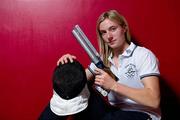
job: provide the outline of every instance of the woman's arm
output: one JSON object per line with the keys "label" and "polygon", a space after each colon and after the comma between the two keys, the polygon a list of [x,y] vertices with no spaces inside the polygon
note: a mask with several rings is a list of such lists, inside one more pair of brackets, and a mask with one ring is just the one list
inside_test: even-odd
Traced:
{"label": "woman's arm", "polygon": [[141,104],[155,108],[158,108],[160,103],[160,94],[159,85],[159,81],[158,77],[154,76],[151,76],[143,78],[142,83],[143,81],[144,87],[145,88],[133,88],[120,84],[116,82],[115,84],[114,82],[114,87],[111,87],[111,90],[117,93],[125,96]]}
{"label": "woman's arm", "polygon": [[114,91],[115,92],[121,95],[123,95],[130,99],[131,99],[137,102],[138,103],[151,107],[156,108],[158,108],[160,103],[160,97],[159,82],[159,78],[155,76],[152,76],[146,77],[142,79],[142,83],[144,84],[144,88],[135,88],[129,87],[125,85],[118,83],[109,75],[104,71],[100,69],[97,68],[96,71],[95,84],[99,85],[108,90]]}

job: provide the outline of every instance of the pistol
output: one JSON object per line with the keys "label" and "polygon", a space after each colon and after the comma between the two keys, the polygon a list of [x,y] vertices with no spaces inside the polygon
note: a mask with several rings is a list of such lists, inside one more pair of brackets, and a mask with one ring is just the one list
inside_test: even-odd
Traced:
{"label": "pistol", "polygon": [[[109,68],[104,65],[102,60],[101,59],[99,54],[93,46],[87,37],[79,26],[80,25],[75,25],[72,31],[72,32],[76,39],[84,49],[90,58],[91,60],[95,65],[97,67],[104,70],[105,71],[112,77],[117,81],[117,77],[113,74]],[[107,96],[109,91],[108,91],[97,85],[95,87],[98,92],[105,97]]]}

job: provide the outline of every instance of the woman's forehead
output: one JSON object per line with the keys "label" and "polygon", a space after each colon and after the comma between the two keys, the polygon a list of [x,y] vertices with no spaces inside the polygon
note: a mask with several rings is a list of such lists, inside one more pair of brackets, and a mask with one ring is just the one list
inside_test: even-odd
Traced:
{"label": "woman's forehead", "polygon": [[110,27],[114,26],[118,26],[119,24],[118,25],[117,21],[108,19],[105,19],[104,21],[100,23],[99,28],[99,30],[105,30],[109,28]]}

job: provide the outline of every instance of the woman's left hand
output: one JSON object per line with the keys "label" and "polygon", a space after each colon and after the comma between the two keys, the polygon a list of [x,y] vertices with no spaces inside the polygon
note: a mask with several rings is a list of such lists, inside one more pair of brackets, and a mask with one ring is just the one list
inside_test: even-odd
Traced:
{"label": "woman's left hand", "polygon": [[101,69],[97,68],[95,70],[95,75],[96,73],[95,78],[95,84],[100,86],[104,88],[105,89],[110,90],[114,85],[115,83],[116,85],[116,82],[108,73]]}

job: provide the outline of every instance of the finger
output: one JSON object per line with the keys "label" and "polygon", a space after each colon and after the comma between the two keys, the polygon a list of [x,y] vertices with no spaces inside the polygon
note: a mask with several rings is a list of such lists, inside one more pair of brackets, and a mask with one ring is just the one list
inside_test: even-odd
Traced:
{"label": "finger", "polygon": [[96,74],[95,79],[102,79],[102,76],[101,75],[97,75]]}
{"label": "finger", "polygon": [[72,56],[69,54],[65,54],[67,55],[62,56],[62,60],[61,61],[63,64],[68,63],[68,59]]}
{"label": "finger", "polygon": [[69,57],[70,62],[72,63],[75,58],[76,60],[76,57],[72,55],[73,56]]}
{"label": "finger", "polygon": [[57,67],[60,63],[63,64],[64,64],[64,62],[61,57],[57,62]]}
{"label": "finger", "polygon": [[64,62],[67,63],[70,61],[72,64],[74,58],[75,60],[76,58],[77,57],[70,54],[66,54],[64,57]]}
{"label": "finger", "polygon": [[59,59],[57,62],[57,67],[59,65],[60,61]]}
{"label": "finger", "polygon": [[94,70],[95,75],[99,75],[102,74],[98,71]]}
{"label": "finger", "polygon": [[64,62],[65,61],[61,60],[61,64],[64,64]]}
{"label": "finger", "polygon": [[68,63],[68,59],[70,58],[66,57],[64,59],[64,63]]}
{"label": "finger", "polygon": [[95,71],[96,72],[100,74],[103,74],[104,72],[102,69],[96,68]]}
{"label": "finger", "polygon": [[72,55],[70,56],[74,59],[76,59],[76,56]]}
{"label": "finger", "polygon": [[62,64],[66,63],[66,62],[65,58],[66,60],[66,55],[64,55],[58,60],[57,65],[57,66],[61,63]]}
{"label": "finger", "polygon": [[99,79],[95,79],[95,82],[93,82],[97,85],[101,86],[101,81]]}
{"label": "finger", "polygon": [[58,59],[57,66],[61,63],[62,64],[68,63],[70,61],[72,63],[74,58],[75,60],[76,58],[76,56],[69,54],[65,54],[67,55],[63,55],[59,60]]}
{"label": "finger", "polygon": [[97,85],[101,86],[100,82],[95,81],[94,83]]}

